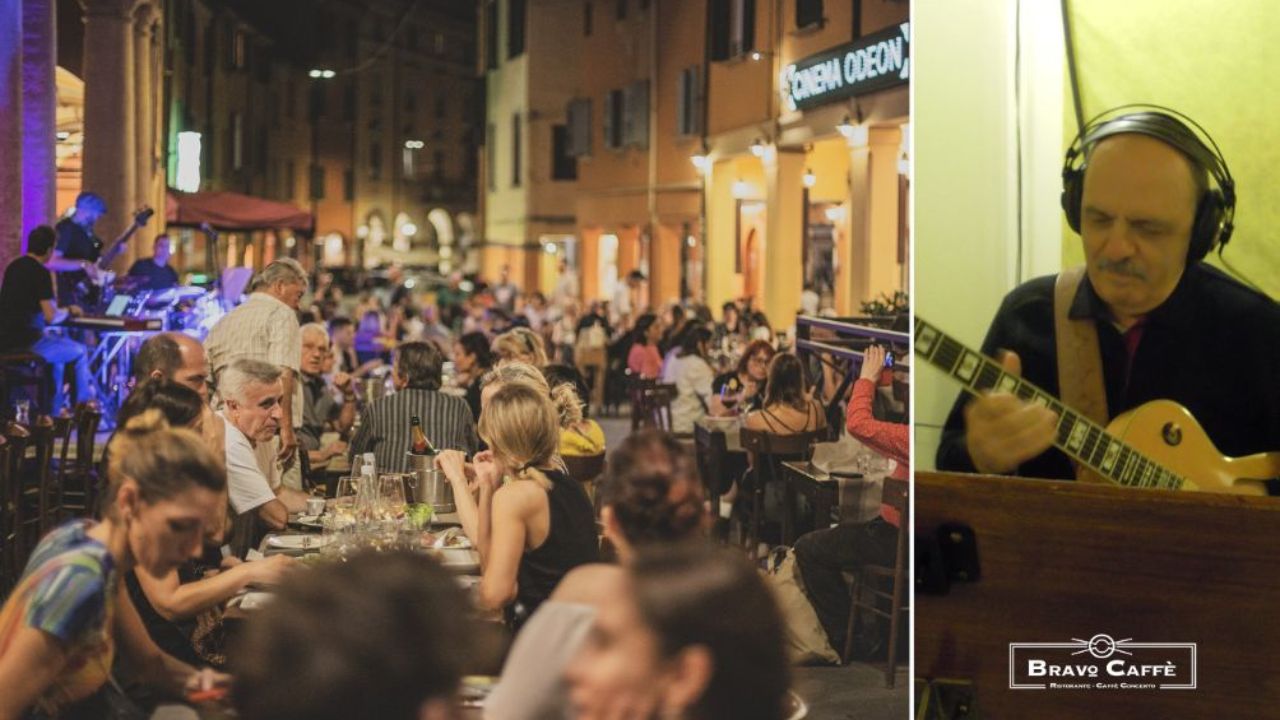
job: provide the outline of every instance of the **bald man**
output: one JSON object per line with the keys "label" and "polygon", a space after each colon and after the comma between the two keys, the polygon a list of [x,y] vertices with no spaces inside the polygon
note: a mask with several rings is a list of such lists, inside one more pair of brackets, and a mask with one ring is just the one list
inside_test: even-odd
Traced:
{"label": "bald man", "polygon": [[209,369],[205,351],[200,342],[185,334],[173,332],[164,332],[149,338],[140,348],[134,360],[134,376],[137,382],[150,378],[162,379],[189,387],[199,393],[202,399],[207,403],[209,399],[208,377]]}

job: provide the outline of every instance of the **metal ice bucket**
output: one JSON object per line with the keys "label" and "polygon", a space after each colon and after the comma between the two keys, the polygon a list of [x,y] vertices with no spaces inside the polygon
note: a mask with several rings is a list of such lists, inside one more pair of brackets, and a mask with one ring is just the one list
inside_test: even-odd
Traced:
{"label": "metal ice bucket", "polygon": [[456,511],[452,487],[450,483],[443,473],[436,469],[433,464],[434,456],[408,454],[410,471],[414,478],[413,503],[429,503],[436,514],[445,513],[452,513]]}

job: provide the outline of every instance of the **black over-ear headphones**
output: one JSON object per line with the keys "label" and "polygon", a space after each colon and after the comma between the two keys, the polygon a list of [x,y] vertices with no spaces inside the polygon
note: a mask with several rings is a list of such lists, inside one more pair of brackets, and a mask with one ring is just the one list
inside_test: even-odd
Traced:
{"label": "black over-ear headphones", "polygon": [[[1094,117],[1078,133],[1067,151],[1062,171],[1063,187],[1061,202],[1068,224],[1078,234],[1081,226],[1083,184],[1089,150],[1103,139],[1119,134],[1136,133],[1156,138],[1178,150],[1211,176],[1216,187],[1207,189],[1198,201],[1192,227],[1188,257],[1189,261],[1200,260],[1210,252],[1216,238],[1220,248],[1226,245],[1232,235],[1236,198],[1234,181],[1219,148],[1203,127],[1187,116],[1175,110],[1157,105],[1135,104],[1114,108]],[[1192,128],[1204,137],[1203,142]]]}

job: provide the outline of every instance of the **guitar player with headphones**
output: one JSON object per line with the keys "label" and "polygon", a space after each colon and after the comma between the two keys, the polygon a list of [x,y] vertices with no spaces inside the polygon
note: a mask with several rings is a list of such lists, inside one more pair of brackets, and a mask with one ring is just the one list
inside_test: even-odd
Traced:
{"label": "guitar player with headphones", "polygon": [[98,305],[101,300],[101,288],[113,278],[107,269],[133,234],[147,223],[153,213],[148,207],[135,214],[134,221],[120,236],[104,248],[103,242],[94,233],[94,225],[108,210],[102,197],[91,191],[80,192],[76,200],[74,214],[58,222],[55,228],[57,235],[53,258],[46,266],[56,273],[57,281],[58,304],[63,307],[75,305],[88,309]]}
{"label": "guitar player with headphones", "polygon": [[[1280,450],[1280,305],[1201,260],[1217,246],[1219,254],[1231,238],[1237,191],[1224,158],[1204,129],[1183,114],[1159,106],[1134,105],[1109,110],[1086,124],[1067,151],[1063,171],[1062,204],[1069,226],[1081,235],[1087,266],[1024,283],[1007,294],[982,344],[982,353],[999,359],[1006,373],[1020,376],[1104,426],[1109,419],[1154,400],[1174,400],[1190,411],[1219,451],[1233,457]],[[963,393],[948,416],[937,456],[938,469],[1071,480],[1077,475],[1057,436],[1058,414],[1045,405],[1007,392],[984,392],[970,402]],[[1166,424],[1166,442],[1176,446],[1180,433],[1170,433]]]}

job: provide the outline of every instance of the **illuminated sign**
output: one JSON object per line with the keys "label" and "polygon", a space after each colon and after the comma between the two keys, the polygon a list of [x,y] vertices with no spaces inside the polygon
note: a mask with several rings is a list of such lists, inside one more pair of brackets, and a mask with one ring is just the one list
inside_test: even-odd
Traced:
{"label": "illuminated sign", "polygon": [[834,48],[809,57],[788,66],[783,70],[780,85],[784,103],[789,110],[805,109],[840,99],[867,93],[907,83],[909,79],[909,54],[910,40],[909,23],[905,22],[863,37],[852,43]]}
{"label": "illuminated sign", "polygon": [[201,162],[202,138],[201,133],[190,131],[178,132],[177,141],[177,174],[174,185],[177,190],[185,192],[198,192],[201,184]]}

